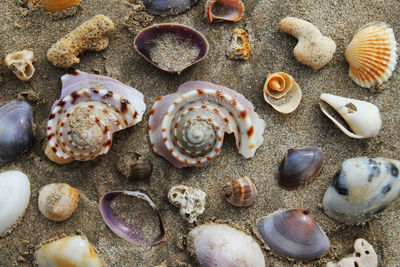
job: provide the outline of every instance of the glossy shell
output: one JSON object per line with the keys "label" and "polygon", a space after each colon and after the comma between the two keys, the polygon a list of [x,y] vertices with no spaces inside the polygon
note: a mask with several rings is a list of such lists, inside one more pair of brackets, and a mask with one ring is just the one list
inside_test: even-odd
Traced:
{"label": "glossy shell", "polygon": [[53,183],[45,186],[41,189],[39,193],[38,204],[39,209],[43,216],[51,220],[58,221],[64,221],[68,219],[75,211],[77,207],[78,203],[79,195],[79,191],[67,184],[63,183]]}
{"label": "glossy shell", "polygon": [[345,50],[345,57],[349,64],[350,65],[349,72],[350,77],[359,85],[366,88],[370,88],[376,85],[380,85],[388,80],[394,71],[397,61],[397,42],[396,42],[393,30],[387,25],[381,22],[371,23],[366,25],[355,34],[352,40]]}
{"label": "glossy shell", "polygon": [[235,22],[240,20],[244,16],[245,7],[242,1],[238,0],[207,0],[205,4],[205,16],[208,22],[211,23],[214,21],[231,21]]}
{"label": "glossy shell", "polygon": [[145,157],[139,153],[127,153],[121,155],[117,165],[117,168],[120,173],[127,178],[134,181],[140,180],[144,180],[149,179],[151,175],[153,170],[153,166],[150,160]]}
{"label": "glossy shell", "polygon": [[23,173],[19,171],[8,171],[0,173],[0,237],[1,237],[11,232],[18,223],[25,213],[26,208],[28,207],[30,196],[30,182],[27,176]]}
{"label": "glossy shell", "polygon": [[253,205],[256,200],[257,196],[257,192],[256,188],[254,184],[248,177],[245,176],[241,178],[236,179],[231,182],[231,186],[228,186],[225,191],[224,196],[227,201],[233,205],[239,207],[247,207]]}
{"label": "glossy shell", "polygon": [[23,101],[12,101],[0,107],[0,165],[15,160],[19,155],[25,151],[32,145],[34,141],[33,128],[32,109],[30,105]]}
{"label": "glossy shell", "polygon": [[291,190],[296,189],[301,186],[312,182],[322,169],[324,158],[321,149],[314,147],[306,147],[308,148],[296,149],[289,149],[287,154],[282,161],[280,166],[279,173],[278,182],[280,186],[286,189]]}
{"label": "glossy shell", "polygon": [[292,210],[282,210],[276,211],[269,215],[262,218],[257,221],[257,227],[263,239],[268,246],[279,255],[290,257],[302,261],[308,261],[320,258],[329,248],[330,244],[329,239],[314,218],[309,210],[297,209]]}
{"label": "glossy shell", "polygon": [[80,2],[80,0],[41,0],[42,5],[44,10],[50,12],[55,12],[62,11],[71,7],[77,6]]}
{"label": "glossy shell", "polygon": [[155,15],[175,15],[186,11],[198,1],[199,0],[143,0],[143,2],[145,6],[148,13]]}
{"label": "glossy shell", "polygon": [[188,249],[197,259],[201,267],[235,266],[265,267],[266,265],[263,253],[259,245],[251,236],[240,231],[226,224],[204,224],[197,227],[190,231],[187,240]]}
{"label": "glossy shell", "polygon": [[246,158],[253,157],[257,149],[262,143],[265,123],[254,110],[253,106],[244,96],[233,90],[225,87],[202,81],[193,81],[182,84],[176,93],[157,98],[150,112],[149,123],[149,134],[151,143],[155,153],[164,157],[176,167],[181,168],[187,166],[205,166],[220,153],[225,132],[234,133],[238,150]]}
{"label": "glossy shell", "polygon": [[[379,108],[374,104],[364,101],[327,94],[322,94],[320,97],[320,109],[340,130],[350,137],[359,139],[370,138],[377,136],[382,124]],[[337,116],[338,113],[340,117]]]}
{"label": "glossy shell", "polygon": [[166,23],[162,24],[156,24],[142,30],[136,37],[134,43],[136,51],[154,66],[166,72],[179,74],[185,69],[200,61],[208,54],[209,46],[208,42],[204,36],[198,31],[188,26],[172,23]]}
{"label": "glossy shell", "polygon": [[332,183],[326,192],[323,199],[323,204],[325,212],[329,217],[339,222],[355,224],[370,220],[376,217],[388,207],[392,206],[398,199],[400,195],[400,188],[399,175],[400,161],[390,159],[362,157],[349,159],[343,162],[341,170],[336,174]]}

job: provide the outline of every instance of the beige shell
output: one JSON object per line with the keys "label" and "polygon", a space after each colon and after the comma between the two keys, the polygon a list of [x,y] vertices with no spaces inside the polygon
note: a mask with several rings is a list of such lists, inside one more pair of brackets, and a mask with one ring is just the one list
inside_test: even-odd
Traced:
{"label": "beige shell", "polygon": [[394,71],[397,60],[397,43],[392,29],[387,26],[386,24],[378,22],[378,23],[369,24],[365,26],[355,34],[352,40],[345,50],[345,57],[349,64],[350,65],[349,72],[350,77],[359,85],[366,88],[370,88],[376,85],[380,85],[388,80]]}
{"label": "beige shell", "polygon": [[8,67],[9,69],[13,71],[18,78],[23,81],[27,81],[32,78],[33,74],[35,73],[35,69],[33,65],[33,61],[35,61],[35,59],[33,51],[29,50],[23,50],[21,51],[20,51],[8,54],[5,58],[5,63]]}
{"label": "beige shell", "polygon": [[228,48],[227,53],[227,57],[230,59],[239,59],[248,60],[250,57],[251,51],[251,47],[248,39],[248,35],[246,31],[242,29],[238,28],[235,28],[233,32],[232,40]]}
{"label": "beige shell", "polygon": [[276,72],[278,73],[268,74],[266,81],[264,85],[264,97],[265,101],[269,104],[276,110],[281,113],[287,114],[293,112],[298,106],[300,102],[302,97],[302,93],[300,88],[291,75],[281,72]]}

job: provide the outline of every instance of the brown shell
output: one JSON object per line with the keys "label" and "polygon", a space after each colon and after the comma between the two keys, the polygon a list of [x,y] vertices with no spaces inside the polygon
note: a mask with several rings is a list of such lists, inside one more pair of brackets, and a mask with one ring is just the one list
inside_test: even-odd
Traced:
{"label": "brown shell", "polygon": [[124,176],[132,180],[144,180],[150,178],[153,168],[151,161],[146,158],[140,153],[128,153],[121,156],[117,166],[118,171]]}
{"label": "brown shell", "polygon": [[237,179],[233,180],[230,187],[225,188],[225,192],[224,195],[226,200],[233,205],[239,207],[247,207],[252,205],[256,201],[257,193],[256,188],[254,184],[248,177],[244,176],[244,177]]}

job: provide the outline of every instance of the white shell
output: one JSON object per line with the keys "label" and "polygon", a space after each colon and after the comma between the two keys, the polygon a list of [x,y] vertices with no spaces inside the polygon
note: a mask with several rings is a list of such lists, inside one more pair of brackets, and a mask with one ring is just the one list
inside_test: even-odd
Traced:
{"label": "white shell", "polygon": [[205,201],[206,193],[201,190],[186,186],[182,185],[178,185],[171,188],[168,194],[168,199],[172,204],[180,209],[180,213],[182,217],[190,223],[196,222],[198,216],[204,212],[205,208]]}
{"label": "white shell", "polygon": [[65,183],[52,183],[54,184],[49,184],[43,187],[39,193],[38,204],[39,209],[43,216],[51,220],[58,221],[63,221],[68,219],[73,213],[76,210],[78,202],[79,192],[78,190]]}
{"label": "white shell", "polygon": [[261,267],[265,267],[265,260],[261,249],[257,242],[249,235],[226,224],[205,224],[197,227],[190,231],[187,242],[189,252],[194,253],[202,267],[232,266],[237,267],[242,266]]}
{"label": "white shell", "polygon": [[[343,132],[350,137],[360,139],[373,137],[377,136],[381,127],[382,123],[379,110],[377,106],[371,103],[365,101],[337,96],[330,94],[322,94],[320,97],[320,108],[325,115]],[[329,110],[329,108],[334,109],[346,122],[351,131],[341,122],[337,120]]]}
{"label": "white shell", "polygon": [[33,51],[29,50],[23,50],[21,51],[20,51],[8,54],[5,59],[5,62],[9,69],[13,71],[18,78],[23,81],[27,81],[32,78],[33,74],[35,73],[35,69],[33,65],[33,62],[35,59]]}
{"label": "white shell", "polygon": [[24,214],[27,207],[28,207],[30,196],[30,183],[28,177],[23,173],[19,171],[14,170],[0,173],[0,237],[10,232],[17,224]]}
{"label": "white shell", "polygon": [[80,235],[74,235],[72,236],[68,236],[52,242],[46,244],[40,247],[35,253],[35,260],[36,264],[40,267],[62,267],[66,266],[83,267],[99,267],[104,266],[103,262],[97,254],[95,249],[93,245],[89,242],[86,236]]}
{"label": "white shell", "polygon": [[400,181],[399,177],[400,161],[382,158],[373,158],[364,157],[345,160],[339,173],[335,176],[334,180],[326,192],[323,199],[323,206],[326,214],[331,218],[339,222],[356,224],[362,222],[372,219],[378,214],[394,204],[399,199],[400,193]]}

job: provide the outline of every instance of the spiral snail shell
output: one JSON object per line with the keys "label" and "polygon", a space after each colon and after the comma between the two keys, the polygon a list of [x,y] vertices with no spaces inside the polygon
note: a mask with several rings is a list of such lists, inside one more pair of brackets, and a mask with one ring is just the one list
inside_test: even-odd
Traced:
{"label": "spiral snail shell", "polygon": [[254,184],[248,177],[244,176],[244,177],[231,181],[231,185],[224,188],[225,189],[224,196],[227,201],[233,205],[239,207],[247,207],[253,205],[256,200],[257,196],[257,192],[256,188]]}
{"label": "spiral snail shell", "polygon": [[190,81],[181,85],[176,93],[157,98],[155,103],[150,112],[149,123],[149,136],[154,151],[165,158],[176,167],[181,168],[187,166],[203,166],[207,164],[219,154],[222,146],[224,133],[234,133],[236,138],[236,144],[241,154],[247,158],[253,157],[256,150],[263,142],[262,136],[265,126],[265,122],[259,118],[252,105],[244,96],[229,88],[202,81]]}
{"label": "spiral snail shell", "polygon": [[53,104],[47,124],[47,131],[48,141],[45,151],[46,155],[53,161],[59,163],[67,163],[73,160],[77,160],[84,161],[93,159],[99,155],[103,155],[107,153],[111,145],[113,133],[131,126],[141,121],[145,109],[145,105],[142,94],[136,90],[116,80],[106,76],[90,74],[76,70],[72,73],[62,76],[62,86],[61,97]]}

